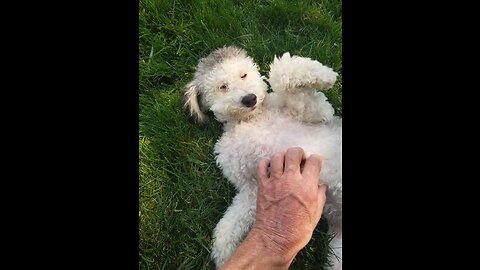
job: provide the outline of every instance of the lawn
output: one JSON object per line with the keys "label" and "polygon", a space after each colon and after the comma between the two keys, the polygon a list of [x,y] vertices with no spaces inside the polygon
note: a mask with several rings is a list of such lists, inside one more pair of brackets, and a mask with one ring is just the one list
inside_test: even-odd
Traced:
{"label": "lawn", "polygon": [[[213,147],[221,132],[221,125],[212,120],[206,126],[198,126],[188,120],[180,106],[181,89],[191,79],[198,60],[217,48],[226,45],[235,45],[244,48],[258,63],[263,74],[267,74],[269,65],[275,55],[288,51],[292,54],[313,58],[331,67],[340,74],[337,84],[326,93],[338,115],[342,115],[342,1],[327,0],[321,1],[254,0],[231,1],[223,0],[199,1],[161,0],[139,0],[139,85],[140,91],[139,118],[139,192],[140,198],[139,229],[139,269],[214,269],[209,257],[212,231],[231,201],[235,189],[223,178],[214,161]],[[326,221],[322,219],[311,241],[295,260],[290,269],[322,269],[327,260],[329,234],[325,233]]]}

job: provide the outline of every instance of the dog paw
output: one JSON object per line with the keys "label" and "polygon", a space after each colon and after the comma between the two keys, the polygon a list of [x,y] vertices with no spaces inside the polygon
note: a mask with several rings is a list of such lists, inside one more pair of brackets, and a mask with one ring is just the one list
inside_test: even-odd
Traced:
{"label": "dog paw", "polygon": [[326,90],[332,87],[337,79],[338,73],[334,72],[331,68],[323,65],[319,62],[306,57],[292,56],[288,53],[286,53],[280,58],[276,57],[270,67],[269,78],[268,80],[274,92],[280,92],[284,91],[291,92],[296,92],[304,90]]}
{"label": "dog paw", "polygon": [[211,253],[211,257],[215,264],[217,268],[221,267],[230,257],[233,253],[235,249],[235,246],[230,243],[226,243],[221,241],[216,240],[213,245]]}

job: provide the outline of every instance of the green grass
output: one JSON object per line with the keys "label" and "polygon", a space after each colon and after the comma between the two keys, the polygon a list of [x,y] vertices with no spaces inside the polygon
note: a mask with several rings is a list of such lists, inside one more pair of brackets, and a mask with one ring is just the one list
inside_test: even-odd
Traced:
{"label": "green grass", "polygon": [[[326,93],[333,105],[337,115],[341,115],[342,31],[341,1],[327,1],[247,0],[229,1],[225,0],[197,1],[140,0],[139,13],[139,84],[140,90],[139,133],[140,202],[139,227],[140,242],[139,269],[213,269],[213,264],[209,258],[212,231],[231,201],[235,189],[223,178],[214,161],[213,147],[221,132],[221,126],[213,120],[201,127],[190,122],[180,108],[181,89],[191,79],[198,60],[217,48],[226,45],[235,45],[245,48],[260,66],[263,74],[268,73],[268,66],[274,55],[280,55],[285,52],[313,58],[331,67],[340,74],[335,87]],[[327,263],[326,258],[329,235],[324,232],[327,224],[322,220],[312,240],[296,258],[290,269],[320,269]]]}

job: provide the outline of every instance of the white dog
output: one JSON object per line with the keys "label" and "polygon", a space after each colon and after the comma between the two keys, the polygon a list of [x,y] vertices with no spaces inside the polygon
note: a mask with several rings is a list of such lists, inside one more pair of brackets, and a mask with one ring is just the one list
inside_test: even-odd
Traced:
{"label": "white dog", "polygon": [[342,217],[342,119],[334,115],[333,108],[323,93],[316,90],[326,90],[332,87],[336,80],[337,74],[329,68],[316,61],[286,53],[280,58],[275,58],[271,65],[268,80],[273,91],[267,94],[267,86],[259,72],[257,66],[244,50],[234,47],[225,47],[216,50],[199,61],[193,80],[184,87],[183,107],[199,122],[207,121],[206,111],[211,111],[217,120],[224,124],[224,133],[215,146],[216,160],[224,175],[235,187],[238,193],[222,218],[214,230],[212,256],[217,268],[226,262],[249,231],[255,220],[257,183],[256,178],[257,162],[262,158],[270,158],[274,153],[298,146],[303,148],[307,157],[314,153],[324,157],[324,163],[319,180],[328,185],[327,202],[323,215],[327,218],[330,228],[336,235],[331,245],[336,255],[333,269],[341,269]]}

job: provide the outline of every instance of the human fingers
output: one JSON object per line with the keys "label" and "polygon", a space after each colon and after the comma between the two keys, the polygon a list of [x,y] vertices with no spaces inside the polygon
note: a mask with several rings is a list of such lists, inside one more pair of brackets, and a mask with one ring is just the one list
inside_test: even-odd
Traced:
{"label": "human fingers", "polygon": [[278,152],[273,155],[270,160],[270,178],[280,178],[283,174],[284,168],[285,152]]}
{"label": "human fingers", "polygon": [[[302,174],[302,175],[314,180],[314,181],[318,181],[318,180],[320,176],[320,172],[323,165],[323,158],[319,155],[315,154],[311,154],[309,158],[306,159]],[[317,184],[317,182],[314,183]]]}
{"label": "human fingers", "polygon": [[268,159],[264,158],[260,160],[257,165],[257,180],[258,182],[265,181],[267,178],[268,180],[268,166],[270,161]]}
{"label": "human fingers", "polygon": [[326,192],[328,188],[329,187],[325,184],[322,184],[318,185],[318,202],[322,209],[325,203],[326,199]]}
{"label": "human fingers", "polygon": [[322,184],[318,185],[317,206],[316,217],[316,222],[318,223],[320,219],[323,214],[323,210],[326,202],[326,192],[328,188],[329,187],[325,184]]}
{"label": "human fingers", "polygon": [[304,157],[304,151],[302,148],[298,147],[293,147],[295,148],[289,148],[286,153],[285,156],[285,171],[287,171],[296,172],[296,171],[300,172],[300,165]]}

